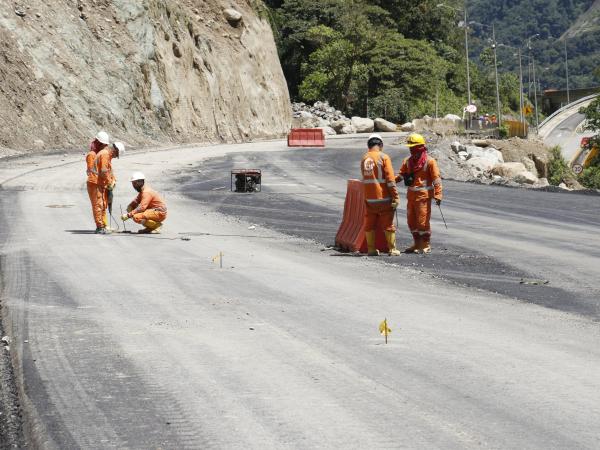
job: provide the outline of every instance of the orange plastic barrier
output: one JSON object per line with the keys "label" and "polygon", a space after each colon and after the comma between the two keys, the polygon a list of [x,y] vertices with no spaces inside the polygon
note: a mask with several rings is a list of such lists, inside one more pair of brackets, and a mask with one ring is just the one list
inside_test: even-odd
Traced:
{"label": "orange plastic barrier", "polygon": [[292,129],[288,136],[288,147],[325,147],[325,137],[324,133],[322,129],[315,128],[313,129]]}
{"label": "orange plastic barrier", "polygon": [[[347,194],[346,196],[342,222],[337,233],[335,242],[337,247],[345,251],[367,253],[367,247],[365,235],[365,215],[366,209],[363,186],[361,180],[348,180]],[[376,230],[376,248],[382,252],[388,252],[388,248],[383,228],[378,223]]]}

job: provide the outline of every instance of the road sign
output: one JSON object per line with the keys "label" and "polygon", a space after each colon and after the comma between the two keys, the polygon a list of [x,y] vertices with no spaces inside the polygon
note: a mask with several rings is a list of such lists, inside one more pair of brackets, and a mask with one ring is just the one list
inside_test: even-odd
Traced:
{"label": "road sign", "polygon": [[534,111],[532,106],[531,105],[527,105],[523,107],[523,112],[526,116],[530,116],[533,112]]}
{"label": "road sign", "polygon": [[583,171],[583,166],[579,164],[574,164],[576,165],[573,165],[572,169],[575,174],[581,174]]}
{"label": "road sign", "polygon": [[470,113],[475,113],[477,112],[477,108],[476,105],[471,104],[466,107],[466,111]]}

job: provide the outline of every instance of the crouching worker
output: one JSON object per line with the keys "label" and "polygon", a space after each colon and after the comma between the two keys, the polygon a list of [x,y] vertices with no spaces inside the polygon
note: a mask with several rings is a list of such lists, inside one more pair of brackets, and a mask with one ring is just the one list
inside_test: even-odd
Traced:
{"label": "crouching worker", "polygon": [[390,158],[382,151],[384,143],[380,135],[375,134],[370,136],[367,143],[368,151],[363,157],[361,163],[362,181],[365,195],[366,209],[365,232],[369,256],[378,256],[379,252],[376,248],[376,226],[378,221],[385,232],[390,256],[397,256],[401,254],[396,248],[396,238],[394,221],[394,214],[399,202],[399,196],[396,186],[394,172]]}
{"label": "crouching worker", "polygon": [[159,234],[161,229],[162,223],[167,218],[167,209],[164,201],[157,192],[145,183],[145,177],[143,173],[139,172],[134,172],[130,178],[133,188],[139,193],[135,199],[130,203],[127,209],[128,212],[121,217],[123,221],[127,220],[131,218],[137,223],[143,225],[144,229],[138,231],[138,233],[146,233]]}

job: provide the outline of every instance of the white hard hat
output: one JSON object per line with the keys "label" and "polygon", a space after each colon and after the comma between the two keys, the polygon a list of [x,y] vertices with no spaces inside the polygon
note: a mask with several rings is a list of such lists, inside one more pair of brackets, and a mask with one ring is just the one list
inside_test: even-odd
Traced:
{"label": "white hard hat", "polygon": [[131,176],[129,181],[131,182],[141,180],[145,180],[145,177],[143,173],[141,172],[133,172]]}
{"label": "white hard hat", "polygon": [[369,140],[374,139],[378,139],[382,141],[384,140],[382,139],[381,135],[377,134],[371,134],[368,139]]}
{"label": "white hard hat", "polygon": [[101,131],[96,135],[95,139],[99,141],[101,143],[106,145],[110,144],[109,134],[104,131]]}
{"label": "white hard hat", "polygon": [[114,142],[113,145],[114,148],[118,150],[118,155],[117,157],[119,158],[123,156],[124,156],[125,150],[125,145],[121,142]]}

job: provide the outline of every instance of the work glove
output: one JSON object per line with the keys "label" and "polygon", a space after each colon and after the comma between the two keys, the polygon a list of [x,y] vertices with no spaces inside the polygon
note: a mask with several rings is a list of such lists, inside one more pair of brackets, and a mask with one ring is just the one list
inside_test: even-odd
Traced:
{"label": "work glove", "polygon": [[393,199],[391,205],[394,210],[399,206],[400,199],[397,197]]}
{"label": "work glove", "polygon": [[437,199],[436,197],[435,201],[437,206],[440,206],[442,202],[442,199]]}
{"label": "work glove", "polygon": [[121,217],[122,221],[125,221],[129,219],[130,218],[128,214],[123,214]]}
{"label": "work glove", "polygon": [[113,190],[116,185],[116,183],[114,183],[109,185],[105,188],[109,191],[113,191]]}

